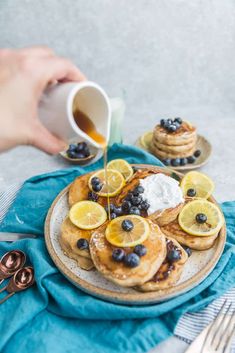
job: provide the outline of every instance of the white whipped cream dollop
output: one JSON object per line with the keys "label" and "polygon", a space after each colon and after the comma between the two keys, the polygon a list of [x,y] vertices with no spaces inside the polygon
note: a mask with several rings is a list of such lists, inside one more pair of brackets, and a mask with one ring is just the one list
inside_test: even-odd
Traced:
{"label": "white whipped cream dollop", "polygon": [[144,187],[143,199],[146,199],[150,205],[148,211],[148,215],[150,215],[157,211],[175,207],[179,204],[184,201],[183,194],[181,189],[179,185],[179,182],[172,178],[161,173],[157,173],[159,174],[154,174],[140,180],[140,185]]}

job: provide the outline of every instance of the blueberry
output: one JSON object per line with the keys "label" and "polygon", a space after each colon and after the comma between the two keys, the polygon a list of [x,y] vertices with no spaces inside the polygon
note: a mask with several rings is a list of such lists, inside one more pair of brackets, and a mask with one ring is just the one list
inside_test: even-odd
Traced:
{"label": "blueberry", "polygon": [[87,147],[83,149],[83,153],[85,157],[91,156],[90,155],[90,151],[88,147],[87,145]]}
{"label": "blueberry", "polygon": [[143,200],[139,206],[140,209],[144,211],[147,211],[149,209],[150,205],[147,201],[148,200],[144,200],[144,202]]}
{"label": "blueberry", "polygon": [[187,190],[187,196],[191,197],[195,197],[196,195],[196,190],[192,188],[191,188]]}
{"label": "blueberry", "polygon": [[100,179],[97,177],[93,177],[91,180],[91,185],[96,185],[101,183]]}
{"label": "blueberry", "polygon": [[77,157],[77,152],[73,150],[68,150],[67,152],[67,156],[72,159],[76,159]]}
{"label": "blueberry", "polygon": [[167,129],[168,129],[171,124],[172,124],[172,120],[171,119],[167,119],[165,122],[164,128]]}
{"label": "blueberry", "polygon": [[133,205],[130,209],[129,214],[140,215],[140,211],[138,207],[134,206]]}
{"label": "blueberry", "polygon": [[99,183],[101,184],[97,184],[93,185],[92,186],[93,191],[97,192],[101,191],[101,190],[103,186],[103,184]]}
{"label": "blueberry", "polygon": [[111,220],[117,218],[117,217],[116,213],[112,212],[110,214],[110,218]]}
{"label": "blueberry", "polygon": [[179,166],[180,164],[180,158],[174,158],[176,159],[171,159],[171,165],[174,166]]}
{"label": "blueberry", "polygon": [[97,202],[99,197],[95,192],[91,191],[89,191],[88,194],[88,200],[92,201]]}
{"label": "blueberry", "polygon": [[88,147],[86,142],[79,142],[78,144],[77,142],[76,149],[78,151],[82,151],[86,148]]}
{"label": "blueberry", "polygon": [[195,218],[197,223],[202,224],[206,222],[207,221],[207,217],[206,215],[202,213],[198,213]]}
{"label": "blueberry", "polygon": [[86,157],[84,153],[78,152],[76,152],[76,157],[74,158],[81,159],[82,159]]}
{"label": "blueberry", "polygon": [[197,159],[193,156],[191,156],[187,158],[188,163],[193,164],[196,160]]}
{"label": "blueberry", "polygon": [[[109,206],[110,212],[113,212],[115,208],[114,204],[110,203]],[[109,209],[108,211],[108,205],[105,206],[106,213],[108,213]]]}
{"label": "blueberry", "polygon": [[176,129],[177,131],[180,127],[182,125],[177,122],[177,121],[175,122],[174,123],[175,127],[176,125]]}
{"label": "blueberry", "polygon": [[89,248],[89,244],[87,240],[83,238],[80,238],[77,242],[77,246],[80,250],[84,250]]}
{"label": "blueberry", "polygon": [[132,200],[131,201],[131,202],[133,206],[137,206],[141,203],[142,199],[142,197],[138,196],[133,196]]}
{"label": "blueberry", "polygon": [[127,219],[125,220],[123,220],[122,225],[122,229],[127,232],[131,231],[134,227],[134,225],[132,221]]}
{"label": "blueberry", "polygon": [[197,159],[201,154],[201,150],[197,150],[194,152],[194,155]]}
{"label": "blueberry", "polygon": [[181,125],[183,121],[180,117],[176,117],[174,120],[174,122],[176,122]]}
{"label": "blueberry", "polygon": [[140,262],[140,259],[138,255],[134,253],[129,253],[131,254],[127,254],[124,258],[124,262],[126,266],[133,268],[138,266]]}
{"label": "blueberry", "polygon": [[70,144],[68,150],[66,151],[76,151],[77,145],[73,144]]}
{"label": "blueberry", "polygon": [[129,192],[126,197],[125,199],[126,201],[130,201],[131,202],[133,195],[133,194]]}
{"label": "blueberry", "polygon": [[122,207],[114,207],[114,208],[113,212],[116,213],[117,216],[121,216],[123,214]]}
{"label": "blueberry", "polygon": [[165,164],[164,165],[168,166],[172,163],[171,162],[170,158],[166,158],[168,159],[164,159],[161,161]]}
{"label": "blueberry", "polygon": [[140,257],[144,256],[145,254],[146,256],[147,250],[147,249],[144,245],[140,244],[138,246],[137,244],[134,248],[134,253],[135,253]]}
{"label": "blueberry", "polygon": [[173,120],[169,118],[167,119],[167,123],[171,125],[172,123],[173,125]]}
{"label": "blueberry", "polygon": [[187,247],[188,246],[183,246],[183,247],[186,252],[189,258],[191,256],[192,252],[191,248]]}
{"label": "blueberry", "polygon": [[165,119],[161,119],[160,122],[160,124],[163,128],[165,126],[166,120]]}
{"label": "blueberry", "polygon": [[177,261],[180,260],[181,256],[180,252],[176,249],[170,249],[172,250],[168,251],[167,255],[167,259],[171,262]]}
{"label": "blueberry", "polygon": [[139,196],[139,194],[144,193],[144,189],[143,186],[139,185],[138,186],[137,185],[133,191],[133,195],[135,196]]}
{"label": "blueberry", "polygon": [[183,166],[187,164],[187,158],[181,158],[180,161],[180,165]]}
{"label": "blueberry", "polygon": [[174,132],[178,129],[177,128],[175,124],[171,124],[168,128],[168,131],[170,132]]}
{"label": "blueberry", "polygon": [[125,201],[127,200],[123,201],[122,205],[121,208],[122,206],[122,210],[124,213],[128,213],[131,207],[131,202],[129,201]]}
{"label": "blueberry", "polygon": [[112,259],[117,262],[122,262],[125,256],[125,251],[123,249],[117,248],[113,250],[112,255]]}

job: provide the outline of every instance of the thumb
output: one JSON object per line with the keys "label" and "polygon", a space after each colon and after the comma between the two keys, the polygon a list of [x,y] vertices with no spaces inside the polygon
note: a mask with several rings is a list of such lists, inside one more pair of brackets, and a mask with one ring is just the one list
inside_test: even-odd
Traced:
{"label": "thumb", "polygon": [[40,123],[33,129],[32,136],[30,140],[30,144],[43,151],[50,154],[56,154],[66,149],[67,145],[65,142],[52,134]]}

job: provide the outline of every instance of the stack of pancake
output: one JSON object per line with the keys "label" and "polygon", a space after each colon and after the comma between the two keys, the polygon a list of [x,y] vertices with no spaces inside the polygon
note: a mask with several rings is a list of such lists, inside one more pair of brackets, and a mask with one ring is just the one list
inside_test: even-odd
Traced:
{"label": "stack of pancake", "polygon": [[[135,268],[128,267],[122,262],[117,262],[113,261],[112,256],[115,246],[109,243],[105,235],[106,229],[110,221],[106,221],[100,228],[89,230],[80,229],[73,224],[68,217],[64,220],[61,228],[60,243],[62,249],[67,256],[77,261],[78,266],[86,270],[90,270],[94,268],[102,274],[107,279],[121,286],[128,287],[133,287],[141,291],[154,291],[163,289],[174,285],[178,281],[180,277],[191,250],[184,247],[185,245],[197,250],[202,250],[210,248],[213,244],[218,234],[210,237],[195,237],[184,232],[179,225],[178,220],[179,213],[185,204],[181,203],[175,207],[156,212],[150,216],[143,215],[149,224],[150,230],[149,236],[142,244],[147,249],[147,253],[141,257],[140,264]],[[76,178],[69,190],[69,204],[71,208],[76,203],[87,199],[87,195],[89,191],[88,181],[92,173]],[[141,178],[145,178],[153,173],[162,173],[161,169],[153,168],[149,167],[141,170],[137,170],[133,176],[126,184],[119,194],[111,201],[118,206],[131,190],[133,190],[139,182]],[[77,244],[80,238],[86,239],[89,243],[89,248],[83,250],[78,248]],[[106,205],[104,198],[102,197],[97,200],[102,206]],[[126,254],[132,253],[133,248],[123,248]],[[188,198],[185,203],[191,202],[193,198]]]}
{"label": "stack of pancake", "polygon": [[186,158],[191,156],[194,154],[196,147],[197,135],[196,128],[186,121],[182,121],[181,124],[176,124],[177,128],[176,129],[172,128],[172,132],[167,126],[175,126],[171,125],[158,124],[154,129],[152,141],[151,145],[151,149],[154,154],[161,159],[165,159],[170,158],[170,159],[181,158]]}

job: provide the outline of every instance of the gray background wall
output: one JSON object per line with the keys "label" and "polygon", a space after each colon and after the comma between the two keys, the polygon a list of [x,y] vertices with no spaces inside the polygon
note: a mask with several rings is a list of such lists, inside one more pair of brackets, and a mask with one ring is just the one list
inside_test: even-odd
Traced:
{"label": "gray background wall", "polygon": [[[235,170],[230,163],[235,145],[235,59],[235,0],[87,0],[0,0],[0,47],[18,47],[39,44],[49,45],[59,54],[71,58],[91,80],[95,80],[105,88],[110,96],[120,96],[125,98],[127,108],[124,135],[126,142],[133,143],[140,133],[153,127],[160,117],[182,116],[197,124],[200,133],[208,137],[214,146],[214,156],[206,171],[216,177],[213,166],[220,164],[222,168],[226,168],[231,175]],[[31,174],[63,166],[58,161],[27,148],[27,153],[33,161],[35,155],[40,157],[31,168],[31,173],[26,165],[22,170],[22,178]],[[22,148],[0,155],[0,164],[5,165],[8,156],[18,158],[26,154],[26,150]],[[219,182],[225,183],[221,175]],[[47,167],[40,167],[40,163]]]}

